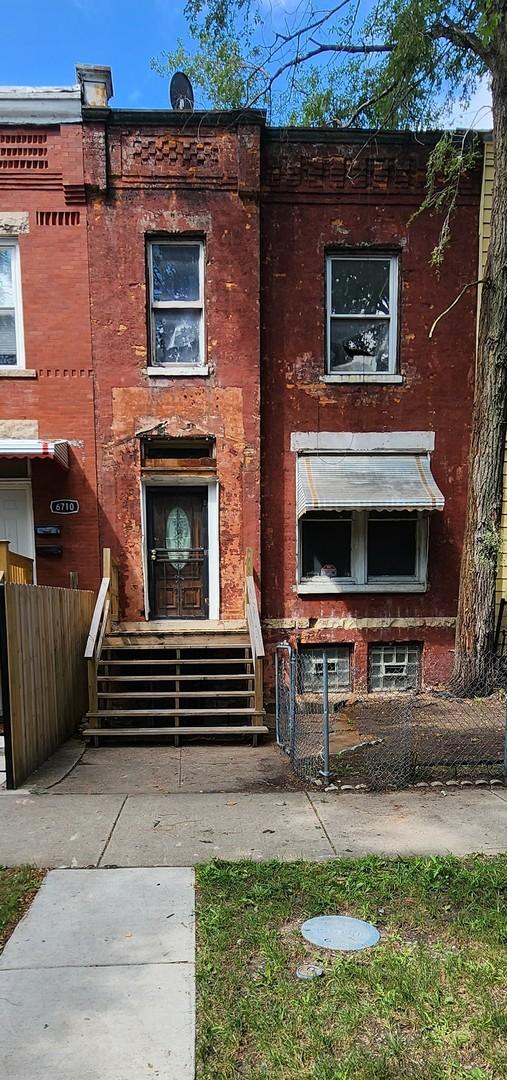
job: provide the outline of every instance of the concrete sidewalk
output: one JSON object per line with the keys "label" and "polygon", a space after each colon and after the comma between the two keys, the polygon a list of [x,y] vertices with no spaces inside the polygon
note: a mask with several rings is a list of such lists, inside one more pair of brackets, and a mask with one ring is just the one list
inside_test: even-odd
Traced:
{"label": "concrete sidewalk", "polygon": [[503,788],[435,789],[384,794],[328,794],[299,792],[147,795],[7,794],[0,795],[0,865],[30,863],[43,867],[188,866],[214,858],[289,859],[325,860],[338,856],[358,856],[371,853],[388,855],[494,853],[507,851],[507,790]]}
{"label": "concrete sidewalk", "polygon": [[2,1003],[2,1037],[0,1041],[0,1076],[10,1080],[100,1080],[193,1080],[195,1031],[194,956],[194,889],[191,869],[153,869],[50,871],[25,918],[19,923],[0,958],[0,999]]}

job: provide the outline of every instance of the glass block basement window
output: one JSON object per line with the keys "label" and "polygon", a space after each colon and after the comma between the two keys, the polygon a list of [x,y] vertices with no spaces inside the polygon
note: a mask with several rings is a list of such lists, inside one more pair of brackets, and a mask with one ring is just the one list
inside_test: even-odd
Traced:
{"label": "glass block basement window", "polygon": [[421,649],[418,644],[387,644],[383,645],[371,645],[369,649],[369,691],[409,690],[417,688],[419,680]]}
{"label": "glass block basement window", "polygon": [[333,646],[324,645],[320,646],[302,646],[300,650],[303,691],[321,692],[323,676],[323,654],[326,653],[328,664],[328,685],[330,691],[346,689],[350,689],[350,647],[346,645]]}

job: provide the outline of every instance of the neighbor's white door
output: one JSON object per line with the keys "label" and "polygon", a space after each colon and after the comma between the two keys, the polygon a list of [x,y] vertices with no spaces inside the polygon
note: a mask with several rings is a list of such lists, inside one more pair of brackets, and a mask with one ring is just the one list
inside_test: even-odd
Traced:
{"label": "neighbor's white door", "polygon": [[31,491],[28,485],[20,486],[1,485],[0,490],[0,540],[6,539],[10,541],[11,550],[19,554],[34,558],[34,539],[31,497]]}

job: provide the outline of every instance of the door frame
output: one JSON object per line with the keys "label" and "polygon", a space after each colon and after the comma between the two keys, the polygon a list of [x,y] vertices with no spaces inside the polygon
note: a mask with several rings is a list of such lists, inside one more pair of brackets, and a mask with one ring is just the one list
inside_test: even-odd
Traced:
{"label": "door frame", "polygon": [[[148,553],[147,545],[148,529],[146,488],[169,487],[199,487],[207,489],[208,563],[208,596],[209,604],[208,619],[215,621],[220,619],[220,569],[219,546],[219,484],[217,478],[190,477],[184,474],[175,476],[141,477],[141,531],[143,582],[145,613],[146,620],[151,618],[149,594]],[[179,620],[170,620],[174,623]]]}
{"label": "door frame", "polygon": [[35,584],[37,579],[34,515],[33,508],[32,479],[7,478],[2,478],[0,481],[0,491],[11,490],[15,489],[24,491],[27,514],[27,518],[29,529],[30,551],[26,554],[33,560],[33,583]]}

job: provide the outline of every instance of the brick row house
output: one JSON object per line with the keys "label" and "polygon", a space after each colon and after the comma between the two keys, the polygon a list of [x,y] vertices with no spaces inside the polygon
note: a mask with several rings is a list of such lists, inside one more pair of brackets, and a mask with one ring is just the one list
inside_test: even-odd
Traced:
{"label": "brick row house", "polygon": [[428,337],[433,322],[477,271],[482,164],[466,178],[455,211],[452,241],[439,274],[429,264],[440,221],[416,213],[425,192],[425,166],[435,136],[269,128],[261,111],[185,113],[110,109],[111,83],[109,69],[80,68],[79,87],[64,91],[3,91],[0,97],[0,379],[0,530],[24,554],[36,555],[37,581],[64,586],[73,572],[83,587],[99,587],[101,549],[110,548],[119,565],[120,616],[125,627],[239,629],[244,618],[244,564],[251,551],[267,655],[266,701],[272,701],[272,657],[275,644],[285,638],[307,653],[310,671],[326,648],[334,687],[380,690],[438,680],[451,666],[467,483],[467,464],[475,353],[475,300],[471,290]]}

